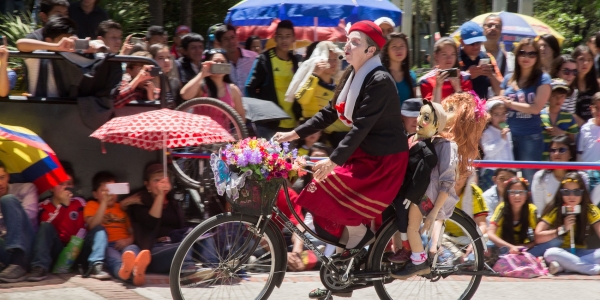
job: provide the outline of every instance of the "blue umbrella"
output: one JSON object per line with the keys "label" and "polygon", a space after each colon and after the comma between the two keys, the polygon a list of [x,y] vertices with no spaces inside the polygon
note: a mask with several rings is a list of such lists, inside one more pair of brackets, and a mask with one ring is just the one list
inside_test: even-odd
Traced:
{"label": "blue umbrella", "polygon": [[349,18],[353,21],[360,20],[375,20],[381,17],[388,17],[398,24],[400,24],[402,11],[388,0],[329,0],[325,1],[321,0],[244,0],[229,9],[228,13],[225,19],[225,23],[229,23],[235,26],[269,26],[274,19],[289,20],[293,22],[295,26],[312,26],[333,27],[338,26],[341,19]]}

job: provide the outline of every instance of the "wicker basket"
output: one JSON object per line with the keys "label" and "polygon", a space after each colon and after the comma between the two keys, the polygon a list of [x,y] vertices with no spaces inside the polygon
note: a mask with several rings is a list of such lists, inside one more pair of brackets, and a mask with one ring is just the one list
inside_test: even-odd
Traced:
{"label": "wicker basket", "polygon": [[268,180],[255,180],[247,177],[244,187],[239,190],[239,198],[234,200],[227,196],[227,200],[231,205],[233,210],[244,214],[256,216],[265,215],[271,215],[279,191],[283,184],[285,179],[279,178]]}

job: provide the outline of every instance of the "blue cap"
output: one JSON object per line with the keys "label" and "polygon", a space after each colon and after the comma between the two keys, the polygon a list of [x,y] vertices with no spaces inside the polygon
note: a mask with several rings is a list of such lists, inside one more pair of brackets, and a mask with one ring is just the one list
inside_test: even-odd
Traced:
{"label": "blue cap", "polygon": [[465,22],[459,29],[460,31],[461,38],[465,44],[472,44],[478,42],[483,42],[488,41],[484,35],[482,27],[478,24],[472,21]]}

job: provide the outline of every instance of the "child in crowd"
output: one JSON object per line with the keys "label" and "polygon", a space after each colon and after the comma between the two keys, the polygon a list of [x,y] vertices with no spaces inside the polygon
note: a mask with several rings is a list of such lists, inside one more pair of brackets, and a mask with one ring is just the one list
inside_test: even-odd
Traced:
{"label": "child in crowd", "polygon": [[[581,128],[578,144],[578,161],[589,162],[596,162],[600,161],[600,92],[595,94],[592,98],[590,107],[592,115],[592,118],[587,121]],[[593,190],[600,182],[600,172],[596,171],[589,171],[590,185],[590,190]]]}
{"label": "child in crowd", "polygon": [[[585,242],[589,227],[600,237],[600,209],[591,203],[590,197],[584,181],[577,172],[569,172],[564,177],[552,204],[545,208],[541,221],[536,228],[536,242],[541,243],[555,243],[554,247],[550,248],[545,252],[544,257],[549,266],[550,273],[555,274],[564,271],[575,272],[588,275],[600,275],[600,249],[586,249]],[[574,213],[565,213],[564,207],[570,207]],[[574,210],[574,206],[579,206],[580,211]]]}
{"label": "child in crowd", "polygon": [[322,133],[323,132],[319,131],[299,141],[298,154],[300,156],[309,155],[314,144],[319,142],[320,138],[321,140]]}
{"label": "child in crowd", "polygon": [[491,217],[495,211],[498,205],[504,201],[505,187],[506,183],[512,178],[517,176],[517,171],[513,169],[502,168],[498,168],[494,171],[494,175],[492,178],[493,183],[495,184],[483,193],[483,197],[485,201],[490,213],[487,217],[487,223],[489,224],[491,220]]}
{"label": "child in crowd", "polygon": [[407,135],[414,134],[417,132],[417,117],[419,116],[421,107],[423,106],[423,100],[420,98],[411,98],[403,102],[401,108],[401,118]]}
{"label": "child in crowd", "polygon": [[[505,160],[510,161],[514,160],[512,138],[510,131],[506,123],[507,117],[507,109],[505,104],[501,101],[496,100],[492,100],[486,102],[486,109],[490,119],[488,124],[482,135],[481,142],[481,146],[483,150],[485,160]],[[483,190],[487,190],[494,184],[492,179],[494,172],[494,168],[482,168],[478,183],[480,188]]]}
{"label": "child in crowd", "polygon": [[[155,77],[150,73],[154,66],[150,65],[144,65],[140,63],[129,62],[126,67],[126,73],[124,73],[121,83],[111,92],[111,96],[114,100],[114,107],[119,108],[124,106],[133,100],[142,101],[154,100],[159,99],[160,93],[160,89],[154,84],[152,80]],[[146,51],[139,51],[132,54],[132,56],[138,56],[153,59],[152,55]]]}
{"label": "child in crowd", "polygon": [[84,217],[88,228],[92,228],[101,225],[105,228],[108,239],[108,246],[106,249],[106,261],[109,270],[114,277],[123,280],[128,280],[131,276],[133,270],[133,283],[137,286],[143,285],[145,281],[145,270],[151,259],[150,251],[146,250],[140,251],[139,247],[133,243],[133,237],[132,230],[129,218],[117,202],[117,195],[110,194],[106,184],[115,183],[115,176],[107,172],[99,172],[92,178],[93,195],[96,200],[88,202],[83,211]]}
{"label": "child in crowd", "polygon": [[579,131],[579,127],[573,115],[572,114],[562,110],[561,108],[566,98],[570,91],[566,81],[562,79],[553,79],[551,83],[552,90],[549,101],[549,107],[544,108],[541,112],[541,125],[544,129],[543,133],[545,146],[543,154],[543,160],[548,160],[550,156],[549,151],[552,138],[563,135],[567,135],[574,140],[575,136]]}

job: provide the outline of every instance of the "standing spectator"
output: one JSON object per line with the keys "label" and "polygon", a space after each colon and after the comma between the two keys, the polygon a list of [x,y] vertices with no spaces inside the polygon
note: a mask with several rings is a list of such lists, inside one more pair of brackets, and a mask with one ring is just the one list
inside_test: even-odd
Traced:
{"label": "standing spectator", "polygon": [[[291,48],[295,40],[295,36],[293,23],[288,20],[284,20],[277,24],[275,35],[276,47],[267,50],[258,57],[255,62],[253,68],[246,84],[246,94],[251,97],[273,102],[282,108],[291,118],[284,120],[273,122],[267,122],[256,125],[257,129],[257,136],[269,139],[278,131],[290,131],[295,127],[299,113],[300,108],[297,102],[287,102],[285,98],[286,92],[299,65],[298,64],[300,60],[293,52]],[[296,104],[298,109],[293,109]]]}
{"label": "standing spectator", "polygon": [[[600,275],[600,249],[586,249],[586,239],[590,226],[599,238],[600,236],[600,209],[591,202],[590,196],[582,178],[575,172],[570,172],[562,179],[559,188],[560,193],[555,196],[553,202],[544,211],[541,221],[536,228],[536,239],[538,243],[555,243],[554,247],[545,251],[544,258],[549,264],[549,270],[552,275],[563,271],[574,272],[589,275]],[[581,213],[566,215],[562,210],[564,206],[580,206]],[[572,237],[575,243],[575,253],[570,252]]]}
{"label": "standing spectator", "polygon": [[[579,136],[578,147],[578,161],[589,162],[600,162],[600,93],[596,93],[593,97],[590,107],[592,112],[592,118],[582,126]],[[600,183],[600,172],[592,170],[588,172],[590,180],[590,191],[593,191]],[[599,200],[595,199],[593,200],[597,201]]]}
{"label": "standing spectator", "polygon": [[107,12],[98,6],[97,4],[99,0],[81,0],[81,1],[72,3],[69,8],[69,12],[68,16],[77,24],[77,30],[76,35],[81,39],[89,38],[96,36],[96,30],[101,22],[109,19]]}
{"label": "standing spectator", "polygon": [[[40,4],[40,11],[39,16],[42,26],[46,24],[52,16],[60,16],[69,17],[69,2],[66,0],[42,0]],[[33,39],[41,41],[45,40],[42,33],[44,26],[41,27],[37,29],[30,33],[24,37],[28,39]]]}
{"label": "standing spectator", "polygon": [[590,109],[590,105],[592,97],[594,94],[600,91],[600,86],[596,76],[596,72],[593,61],[593,55],[590,49],[586,46],[577,46],[571,56],[576,60],[578,73],[575,80],[575,84],[578,90],[578,95],[575,112],[584,122],[587,122],[592,116]]}
{"label": "standing spectator", "polygon": [[434,47],[434,60],[436,65],[434,69],[429,72],[419,79],[419,84],[422,97],[430,101],[437,98],[433,95],[435,90],[442,90],[439,98],[442,102],[447,97],[453,93],[472,90],[472,84],[470,80],[470,73],[457,71],[457,77],[450,77],[448,72],[443,71],[452,68],[458,68],[458,49],[453,39],[448,37],[444,37],[435,42]]}
{"label": "standing spectator", "polygon": [[239,46],[235,27],[229,24],[223,25],[217,28],[214,34],[216,39],[220,44],[222,48],[226,50],[226,55],[227,59],[232,66],[231,72],[229,75],[234,84],[241,90],[245,90],[245,84],[252,69],[255,60],[258,55],[255,52],[247,50]]}
{"label": "standing spectator", "polygon": [[577,87],[575,84],[575,79],[578,73],[576,60],[571,57],[571,55],[561,55],[555,59],[550,75],[553,78],[559,78],[565,80],[567,85],[570,91],[560,109],[571,114],[575,117],[579,126],[583,125],[583,120],[576,115],[575,116],[576,105],[578,93]]}
{"label": "standing spectator", "polygon": [[498,67],[503,77],[510,74],[514,71],[515,63],[515,56],[510,52],[505,51],[503,42],[501,41],[502,23],[500,16],[495,14],[490,14],[485,18],[483,23],[484,33],[487,40],[482,46],[482,50],[490,54],[495,58]]}
{"label": "standing spectator", "polygon": [[[531,191],[532,193],[533,203],[539,208],[538,213],[541,215],[547,205],[552,202],[558,190],[560,183],[568,170],[564,169],[549,169],[536,172],[533,178]],[[575,161],[575,146],[573,140],[568,136],[565,135],[552,138],[552,142],[549,146],[550,160],[554,162],[571,162]],[[588,176],[584,171],[579,171],[580,176],[584,179],[585,183],[589,186]]]}
{"label": "standing spectator", "polygon": [[593,45],[591,45],[592,43],[588,41],[587,45],[593,53],[594,55],[594,63],[597,74],[596,73],[597,77],[600,77],[600,31],[597,31],[594,36],[589,39],[591,40],[593,39]]}
{"label": "standing spectator", "polygon": [[162,26],[158,26],[154,25],[156,26],[150,26],[147,31],[146,36],[147,49],[148,48],[155,44],[161,44],[168,45],[168,35],[167,33]]}
{"label": "standing spectator", "polygon": [[[507,113],[506,105],[501,101],[495,100],[491,100],[486,102],[486,109],[490,119],[485,130],[483,131],[481,141],[481,147],[483,151],[485,160],[499,160],[512,161],[514,160],[512,138],[511,132],[506,123]],[[495,168],[484,168],[479,171],[481,171],[478,183],[483,190],[486,190],[493,185],[493,177],[495,172]]]}
{"label": "standing spectator", "polygon": [[553,62],[560,54],[560,48],[558,40],[554,36],[550,34],[544,34],[538,38],[537,42],[539,46],[541,54],[542,67],[545,72],[551,72]]}
{"label": "standing spectator", "polygon": [[179,77],[183,86],[184,86],[198,74],[202,68],[203,53],[205,48],[204,39],[200,34],[194,33],[185,34],[181,39],[181,51],[183,56],[177,61],[177,64],[179,72]]}
{"label": "standing spectator", "polygon": [[[150,73],[154,65],[144,65],[140,63],[128,63],[126,67],[126,71],[120,84],[111,92],[111,97],[114,99],[114,108],[121,108],[133,100],[137,100],[138,102],[150,100],[151,101],[159,99],[160,93],[160,89],[156,86],[152,80],[154,77]],[[152,55],[146,51],[140,51],[132,54],[132,56],[139,56],[148,58],[152,58]]]}
{"label": "standing spectator", "polygon": [[[149,47],[149,52],[160,67],[162,72],[166,75],[167,82],[165,94],[167,107],[174,109],[177,106],[183,102],[180,95],[181,83],[179,79],[172,75],[171,71],[174,65],[173,62],[173,58],[170,53],[168,45],[162,44],[155,44]],[[155,87],[160,87],[161,77],[154,77],[152,80]]]}
{"label": "standing spectator", "polygon": [[191,29],[187,26],[185,25],[181,25],[176,28],[175,34],[173,38],[173,44],[171,48],[170,52],[174,59],[178,59],[184,55],[181,52],[181,38],[185,35],[191,33]]}
{"label": "standing spectator", "polygon": [[250,51],[254,51],[255,53],[260,54],[263,52],[263,47],[261,39],[257,36],[252,36],[248,37],[245,43],[245,49]]}
{"label": "standing spectator", "polygon": [[552,90],[549,102],[549,107],[544,108],[541,112],[541,118],[545,144],[543,156],[543,160],[546,160],[550,157],[548,152],[552,138],[564,135],[568,135],[571,140],[575,141],[575,135],[579,132],[579,128],[573,115],[560,109],[565,99],[570,90],[565,81],[561,79],[553,79],[551,83]]}
{"label": "standing spectator", "polygon": [[[505,96],[501,98],[509,110],[507,123],[510,127],[513,140],[513,150],[515,161],[541,161],[544,143],[542,133],[540,113],[550,97],[551,90],[550,85],[551,79],[549,75],[543,72],[541,62],[539,47],[533,39],[527,38],[521,40],[514,52],[517,57],[517,62],[514,73],[505,77],[501,87]],[[530,169],[523,169],[523,175],[530,183],[536,170]]]}
{"label": "standing spectator", "polygon": [[379,26],[382,31],[384,37],[387,38],[390,34],[394,32],[394,29],[396,26],[395,22],[391,19],[387,17],[381,17],[374,21],[374,23],[378,26]]}
{"label": "standing spectator", "polygon": [[411,134],[415,134],[417,131],[417,118],[420,114],[420,110],[423,105],[423,102],[421,98],[412,98],[408,99],[402,103],[401,112],[401,117],[407,136]]}
{"label": "standing spectator", "polygon": [[121,53],[122,44],[122,28],[120,24],[112,20],[107,20],[100,23],[97,30],[97,39],[103,41],[105,45],[109,48],[109,52],[115,54]]}
{"label": "standing spectator", "polygon": [[[493,56],[481,50],[482,43],[486,41],[482,28],[476,23],[472,21],[468,21],[462,25],[459,29],[461,33],[461,48],[458,58],[461,71],[468,71],[470,75],[470,79],[474,90],[481,99],[488,99],[488,94],[497,95],[500,93],[500,84],[503,78],[499,69]],[[489,63],[485,64],[481,64],[481,59],[488,59]],[[491,88],[491,92],[487,91]]]}
{"label": "standing spectator", "polygon": [[483,193],[483,197],[485,201],[490,213],[486,218],[489,225],[492,214],[494,213],[498,204],[504,202],[505,187],[507,182],[512,178],[517,176],[517,171],[513,169],[502,168],[498,168],[494,170],[494,175],[492,178],[494,185]]}
{"label": "standing spectator", "polygon": [[38,196],[36,187],[31,183],[9,184],[10,176],[4,163],[0,160],[0,275],[0,281],[7,282],[15,282],[23,280],[27,273],[28,259],[31,255],[34,234],[37,229]]}
{"label": "standing spectator", "polygon": [[416,97],[416,75],[414,71],[410,70],[410,59],[408,43],[408,37],[403,33],[392,33],[387,36],[388,40],[383,48],[381,56],[382,64],[390,73],[395,80],[401,105],[407,99]]}

